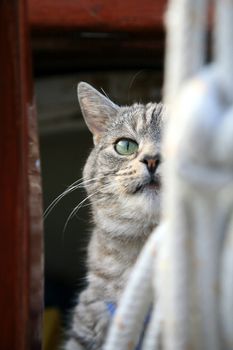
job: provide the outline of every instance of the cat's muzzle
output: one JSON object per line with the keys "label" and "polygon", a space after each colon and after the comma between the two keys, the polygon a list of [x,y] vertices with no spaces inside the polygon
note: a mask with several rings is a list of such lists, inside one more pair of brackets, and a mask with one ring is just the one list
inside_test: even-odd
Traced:
{"label": "cat's muzzle", "polygon": [[161,181],[159,176],[157,175],[155,176],[151,176],[151,178],[143,183],[144,184],[139,184],[134,192],[134,193],[143,192],[144,190],[148,190],[155,191],[157,194],[160,190],[161,186]]}

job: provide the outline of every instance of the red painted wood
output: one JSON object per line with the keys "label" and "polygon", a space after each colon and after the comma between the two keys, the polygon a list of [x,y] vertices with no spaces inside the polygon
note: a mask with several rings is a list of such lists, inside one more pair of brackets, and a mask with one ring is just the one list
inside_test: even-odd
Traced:
{"label": "red painted wood", "polygon": [[[0,237],[1,242],[0,265],[0,330],[0,349],[9,350],[17,350],[40,349],[40,341],[36,342],[32,331],[40,324],[41,316],[41,295],[36,299],[40,306],[40,312],[37,311],[37,317],[31,318],[33,308],[30,292],[35,280],[33,270],[37,268],[41,271],[41,262],[31,263],[31,249],[35,244],[35,228],[33,228],[32,213],[30,206],[30,199],[33,193],[29,179],[30,168],[29,163],[29,151],[32,145],[29,141],[29,118],[34,107],[30,63],[30,54],[28,44],[28,30],[24,0],[0,0],[0,134]],[[41,261],[41,223],[40,226],[40,241],[38,245]],[[40,200],[38,206],[40,214]],[[41,283],[37,289],[41,289]]]}
{"label": "red painted wood", "polygon": [[44,28],[48,27],[65,28],[77,28],[83,31],[120,31],[133,32],[138,31],[143,32],[154,31],[159,28],[163,27],[163,16],[166,6],[167,0],[117,0],[113,1],[105,0],[29,0],[29,13],[30,23],[33,28]]}

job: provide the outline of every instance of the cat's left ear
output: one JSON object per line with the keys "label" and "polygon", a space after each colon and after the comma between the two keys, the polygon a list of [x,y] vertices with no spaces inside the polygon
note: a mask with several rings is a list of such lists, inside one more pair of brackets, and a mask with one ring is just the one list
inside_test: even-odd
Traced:
{"label": "cat's left ear", "polygon": [[94,138],[94,143],[98,143],[102,133],[106,131],[107,123],[111,118],[115,117],[120,107],[115,104],[106,97],[100,93],[90,85],[84,82],[80,82],[78,85],[78,97],[83,116],[87,125],[89,129],[92,133]]}

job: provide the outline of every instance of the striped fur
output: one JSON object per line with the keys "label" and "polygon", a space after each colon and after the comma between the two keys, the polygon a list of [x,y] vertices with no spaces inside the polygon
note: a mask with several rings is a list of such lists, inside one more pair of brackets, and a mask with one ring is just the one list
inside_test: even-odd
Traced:
{"label": "striped fur", "polygon": [[[131,270],[147,238],[159,222],[160,212],[160,188],[149,188],[150,176],[146,166],[143,162],[144,157],[153,157],[160,152],[161,137],[164,115],[164,110],[162,104],[150,103],[145,105],[137,104],[127,107],[118,107],[86,83],[80,83],[79,88],[79,99],[83,115],[86,122],[93,134],[95,146],[87,160],[84,170],[84,179],[90,181],[86,189],[91,201],[93,224],[93,230],[88,249],[88,272],[87,276],[88,286],[81,294],[77,305],[74,311],[68,341],[65,346],[65,350],[75,350],[79,349],[92,350],[101,350],[109,324],[110,316],[106,306],[107,302],[117,303],[126,284]],[[130,156],[121,156],[114,150],[114,145],[118,139],[123,137],[133,139],[139,144],[138,152]],[[159,166],[154,176],[161,178],[161,166]],[[137,190],[140,185],[143,189]]]}

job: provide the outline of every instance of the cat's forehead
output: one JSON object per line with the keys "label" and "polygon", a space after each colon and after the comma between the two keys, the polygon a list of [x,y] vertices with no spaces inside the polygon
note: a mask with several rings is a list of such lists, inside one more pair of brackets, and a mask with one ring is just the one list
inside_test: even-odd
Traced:
{"label": "cat's forehead", "polygon": [[149,103],[145,105],[141,104],[135,104],[129,107],[121,107],[115,119],[112,124],[112,130],[114,134],[128,131],[134,134],[142,137],[148,135],[152,135],[160,137],[163,120],[163,111],[164,107],[160,102],[159,104],[153,103]]}

